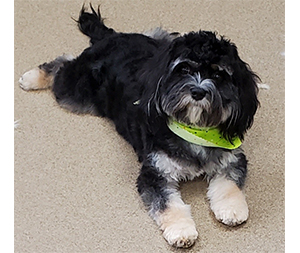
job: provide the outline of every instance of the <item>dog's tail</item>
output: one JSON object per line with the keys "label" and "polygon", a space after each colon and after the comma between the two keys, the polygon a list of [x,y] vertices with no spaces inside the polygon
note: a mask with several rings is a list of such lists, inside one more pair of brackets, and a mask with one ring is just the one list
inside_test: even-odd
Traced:
{"label": "dog's tail", "polygon": [[97,13],[95,10],[92,6],[90,3],[90,7],[92,11],[92,13],[87,12],[84,4],[80,13],[78,22],[78,26],[81,32],[91,38],[91,43],[93,44],[97,41],[102,39],[106,36],[115,33],[115,31],[105,26],[102,18],[100,12],[100,6],[98,6],[98,8]]}

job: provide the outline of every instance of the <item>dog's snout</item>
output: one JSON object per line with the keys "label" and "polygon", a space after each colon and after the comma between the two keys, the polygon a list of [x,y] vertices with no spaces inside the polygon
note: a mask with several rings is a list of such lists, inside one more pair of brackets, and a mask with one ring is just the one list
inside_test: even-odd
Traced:
{"label": "dog's snout", "polygon": [[192,98],[198,101],[199,100],[203,99],[205,97],[206,93],[208,92],[203,89],[199,87],[192,87],[190,90]]}

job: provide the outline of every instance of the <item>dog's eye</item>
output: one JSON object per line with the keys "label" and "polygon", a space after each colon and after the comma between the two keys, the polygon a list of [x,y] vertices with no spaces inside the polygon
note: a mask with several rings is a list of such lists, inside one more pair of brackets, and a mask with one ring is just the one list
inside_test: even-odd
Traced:
{"label": "dog's eye", "polygon": [[217,80],[221,80],[222,78],[222,76],[220,72],[215,72],[212,76],[213,78]]}
{"label": "dog's eye", "polygon": [[221,76],[217,73],[216,73],[212,76],[216,79],[219,79]]}
{"label": "dog's eye", "polygon": [[185,66],[181,69],[181,73],[184,74],[191,74],[192,71],[191,70],[190,66],[187,65]]}
{"label": "dog's eye", "polygon": [[176,72],[183,75],[192,74],[193,70],[192,72],[192,67],[187,63],[180,63],[182,64],[178,64],[175,68],[175,72]]}

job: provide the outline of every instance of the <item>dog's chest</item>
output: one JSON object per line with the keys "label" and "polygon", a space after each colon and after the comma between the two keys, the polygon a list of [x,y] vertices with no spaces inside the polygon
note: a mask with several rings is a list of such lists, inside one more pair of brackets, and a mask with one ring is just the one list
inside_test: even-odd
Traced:
{"label": "dog's chest", "polygon": [[159,151],[151,153],[150,157],[152,165],[157,168],[160,173],[162,173],[169,178],[176,181],[185,180],[191,180],[205,173],[209,177],[213,175],[219,171],[226,169],[232,162],[236,162],[237,158],[230,152],[226,152],[219,149],[208,149],[198,145],[187,143],[184,148],[185,149],[180,150],[180,156],[174,156],[166,154],[164,151]]}
{"label": "dog's chest", "polygon": [[230,167],[232,163],[236,163],[238,159],[233,152],[229,150],[225,150],[217,148],[206,148],[196,144],[188,143],[190,153],[196,158],[202,171],[203,172],[204,172],[209,176],[222,171]]}
{"label": "dog's chest", "polygon": [[164,177],[168,178],[171,180],[179,181],[184,180],[191,180],[201,175],[203,172],[199,166],[193,162],[189,161],[190,160],[182,159],[177,157],[173,157],[167,154],[163,151],[158,151],[156,152],[152,152],[149,157],[151,161],[151,165],[157,169],[159,173],[164,175]]}

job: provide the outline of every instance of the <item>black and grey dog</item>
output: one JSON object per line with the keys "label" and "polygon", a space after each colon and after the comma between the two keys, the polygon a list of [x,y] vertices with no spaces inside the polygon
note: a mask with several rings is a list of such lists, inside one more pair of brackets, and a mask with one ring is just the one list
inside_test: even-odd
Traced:
{"label": "black and grey dog", "polygon": [[234,226],[245,222],[248,217],[248,207],[242,192],[247,172],[247,160],[240,145],[247,130],[251,127],[258,104],[256,83],[259,79],[245,62],[240,59],[235,45],[225,38],[208,31],[191,32],[182,36],[178,34],[170,34],[159,28],[148,34],[119,33],[105,26],[99,11],[95,11],[91,5],[91,14],[83,7],[79,16],[78,25],[81,32],[90,37],[91,45],[76,58],[68,55],[64,55],[25,73],[19,80],[21,87],[25,90],[31,90],[51,88],[58,103],[64,108],[76,113],[88,113],[109,118],[114,122],[116,129],[134,148],[142,165],[137,182],[138,191],[150,215],[158,225],[168,243],[177,247],[189,247],[193,245],[198,235],[190,210],[190,206],[182,201],[178,186],[180,180],[190,180],[204,174],[209,183],[207,196],[216,219],[227,225]]}

